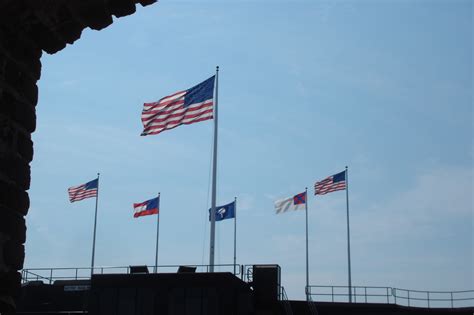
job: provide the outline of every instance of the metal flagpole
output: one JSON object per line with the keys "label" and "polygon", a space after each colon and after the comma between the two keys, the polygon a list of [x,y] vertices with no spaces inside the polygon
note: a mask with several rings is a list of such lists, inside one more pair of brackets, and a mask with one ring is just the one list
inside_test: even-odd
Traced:
{"label": "metal flagpole", "polygon": [[214,134],[213,157],[213,163],[212,186],[211,209],[211,217],[210,240],[210,259],[209,263],[210,267],[209,271],[214,273],[214,261],[215,239],[215,221],[216,199],[216,186],[217,160],[218,126],[218,80],[219,66],[216,67],[215,84],[215,94],[214,117]]}
{"label": "metal flagpole", "polygon": [[308,241],[308,205],[307,190],[307,186],[305,189],[305,202],[306,222],[306,285],[305,289],[306,297],[307,301],[309,301],[309,290],[308,292],[309,286],[309,260]]}
{"label": "metal flagpole", "polygon": [[349,214],[349,198],[348,191],[349,187],[348,180],[348,168],[346,165],[345,170],[346,190],[346,200],[347,220],[347,234],[348,254],[348,279],[349,299],[350,304],[352,301],[352,296],[351,275],[351,265],[350,244],[350,235]]}
{"label": "metal flagpole", "polygon": [[95,216],[94,222],[93,239],[92,253],[91,268],[91,275],[93,274],[94,268],[95,251],[96,231],[97,218],[98,206],[99,186],[99,181],[100,173],[97,173],[97,192],[96,197]]}
{"label": "metal flagpole", "polygon": [[158,205],[157,222],[157,228],[156,245],[155,260],[154,273],[157,273],[158,259],[158,252],[159,234],[159,227],[160,219],[159,221],[160,197],[160,193],[158,193]]}
{"label": "metal flagpole", "polygon": [[234,276],[236,273],[236,238],[237,232],[236,234],[237,218],[237,199],[235,196],[234,201]]}

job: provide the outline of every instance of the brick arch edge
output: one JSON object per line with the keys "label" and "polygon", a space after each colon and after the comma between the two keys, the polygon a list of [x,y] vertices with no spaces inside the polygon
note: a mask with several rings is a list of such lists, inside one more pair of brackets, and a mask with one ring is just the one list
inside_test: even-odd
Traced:
{"label": "brick arch edge", "polygon": [[21,273],[25,257],[26,225],[25,218],[31,205],[27,191],[30,186],[30,163],[33,158],[33,143],[30,136],[36,129],[36,119],[35,108],[38,101],[38,90],[37,83],[41,75],[41,57],[43,52],[54,54],[79,39],[83,30],[88,27],[95,30],[102,29],[113,23],[113,16],[120,17],[135,13],[137,4],[144,6],[152,4],[155,0],[0,0],[0,313],[15,312],[14,297],[19,294],[21,286]]}

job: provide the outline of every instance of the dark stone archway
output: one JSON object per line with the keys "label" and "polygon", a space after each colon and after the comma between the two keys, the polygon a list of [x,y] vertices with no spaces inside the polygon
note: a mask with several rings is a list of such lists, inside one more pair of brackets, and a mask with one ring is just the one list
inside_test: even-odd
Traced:
{"label": "dark stone archway", "polygon": [[112,16],[121,17],[135,12],[137,2],[144,6],[156,2],[156,0],[0,0],[0,313],[11,311],[14,307],[13,298],[20,291],[21,275],[18,271],[22,269],[25,255],[24,244],[26,240],[26,230],[25,217],[28,212],[30,202],[27,191],[30,185],[30,163],[33,157],[33,143],[30,135],[35,131],[36,123],[35,107],[38,100],[38,90],[36,82],[40,79],[41,71],[40,59],[43,51],[53,54],[79,39],[83,30],[87,27],[96,30],[102,29],[113,23]]}

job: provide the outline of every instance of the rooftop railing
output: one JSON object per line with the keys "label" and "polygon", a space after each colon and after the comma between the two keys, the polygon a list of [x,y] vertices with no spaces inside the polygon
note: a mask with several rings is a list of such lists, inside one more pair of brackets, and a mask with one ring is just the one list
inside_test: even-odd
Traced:
{"label": "rooftop railing", "polygon": [[[352,303],[372,303],[395,304],[405,306],[432,308],[449,308],[470,307],[474,307],[474,290],[454,291],[430,291],[412,290],[388,287],[362,286],[351,286]],[[349,302],[349,288],[346,286],[327,286],[313,285],[308,287],[308,291],[312,299],[316,302]]]}
{"label": "rooftop railing", "polygon": [[[434,308],[447,308],[474,307],[474,290],[454,291],[430,291],[412,290],[389,287],[363,286],[351,286],[352,301],[355,303],[372,303],[395,304],[404,306]],[[131,266],[121,266],[117,267],[97,267],[92,270],[90,267],[72,268],[27,268],[22,270],[22,283],[25,284],[32,281],[40,281],[44,283],[52,284],[58,280],[87,280],[91,278],[91,274],[127,274],[131,273]],[[307,289],[311,300],[315,302],[349,302],[349,288],[346,286],[333,286],[311,285]],[[219,264],[215,266],[215,271],[220,272],[228,272],[233,273],[244,281],[249,282],[253,282],[253,270],[252,265]],[[169,265],[147,266],[149,273],[175,273],[180,266],[192,267],[196,267],[196,272],[206,273],[210,271],[210,265],[192,264],[185,265]]]}
{"label": "rooftop railing", "polygon": [[[92,268],[88,267],[70,268],[27,268],[22,270],[22,283],[24,284],[33,281],[41,281],[50,284],[57,280],[87,280],[91,278],[91,274],[129,274],[132,266],[120,266],[116,267],[98,267]],[[210,271],[210,265],[190,264],[185,265],[170,265],[146,266],[150,274],[151,273],[176,273],[179,267],[183,266],[196,268],[196,272],[201,272],[205,273]],[[240,265],[228,264],[213,265],[216,272],[226,272],[235,273],[236,276],[240,276],[241,270]]]}

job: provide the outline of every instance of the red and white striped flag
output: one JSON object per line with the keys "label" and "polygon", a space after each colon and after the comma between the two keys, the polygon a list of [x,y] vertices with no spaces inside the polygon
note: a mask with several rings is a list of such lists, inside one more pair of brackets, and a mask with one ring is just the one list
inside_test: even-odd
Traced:
{"label": "red and white striped flag", "polygon": [[98,187],[98,178],[96,179],[91,181],[87,183],[81,185],[68,188],[68,192],[70,201],[71,203],[73,202],[82,200],[88,198],[97,197]]}
{"label": "red and white striped flag", "polygon": [[172,129],[183,124],[190,124],[201,121],[208,120],[213,118],[213,97],[215,76],[212,77],[201,83],[185,91],[180,91],[165,97],[156,102],[150,103],[145,103],[142,113],[141,118],[144,128],[142,136],[157,134],[165,130]]}
{"label": "red and white striped flag", "polygon": [[345,190],[346,188],[346,172],[344,171],[337,174],[328,177],[321,181],[315,183],[314,187],[315,189],[315,195],[323,195],[332,192],[340,190]]}

